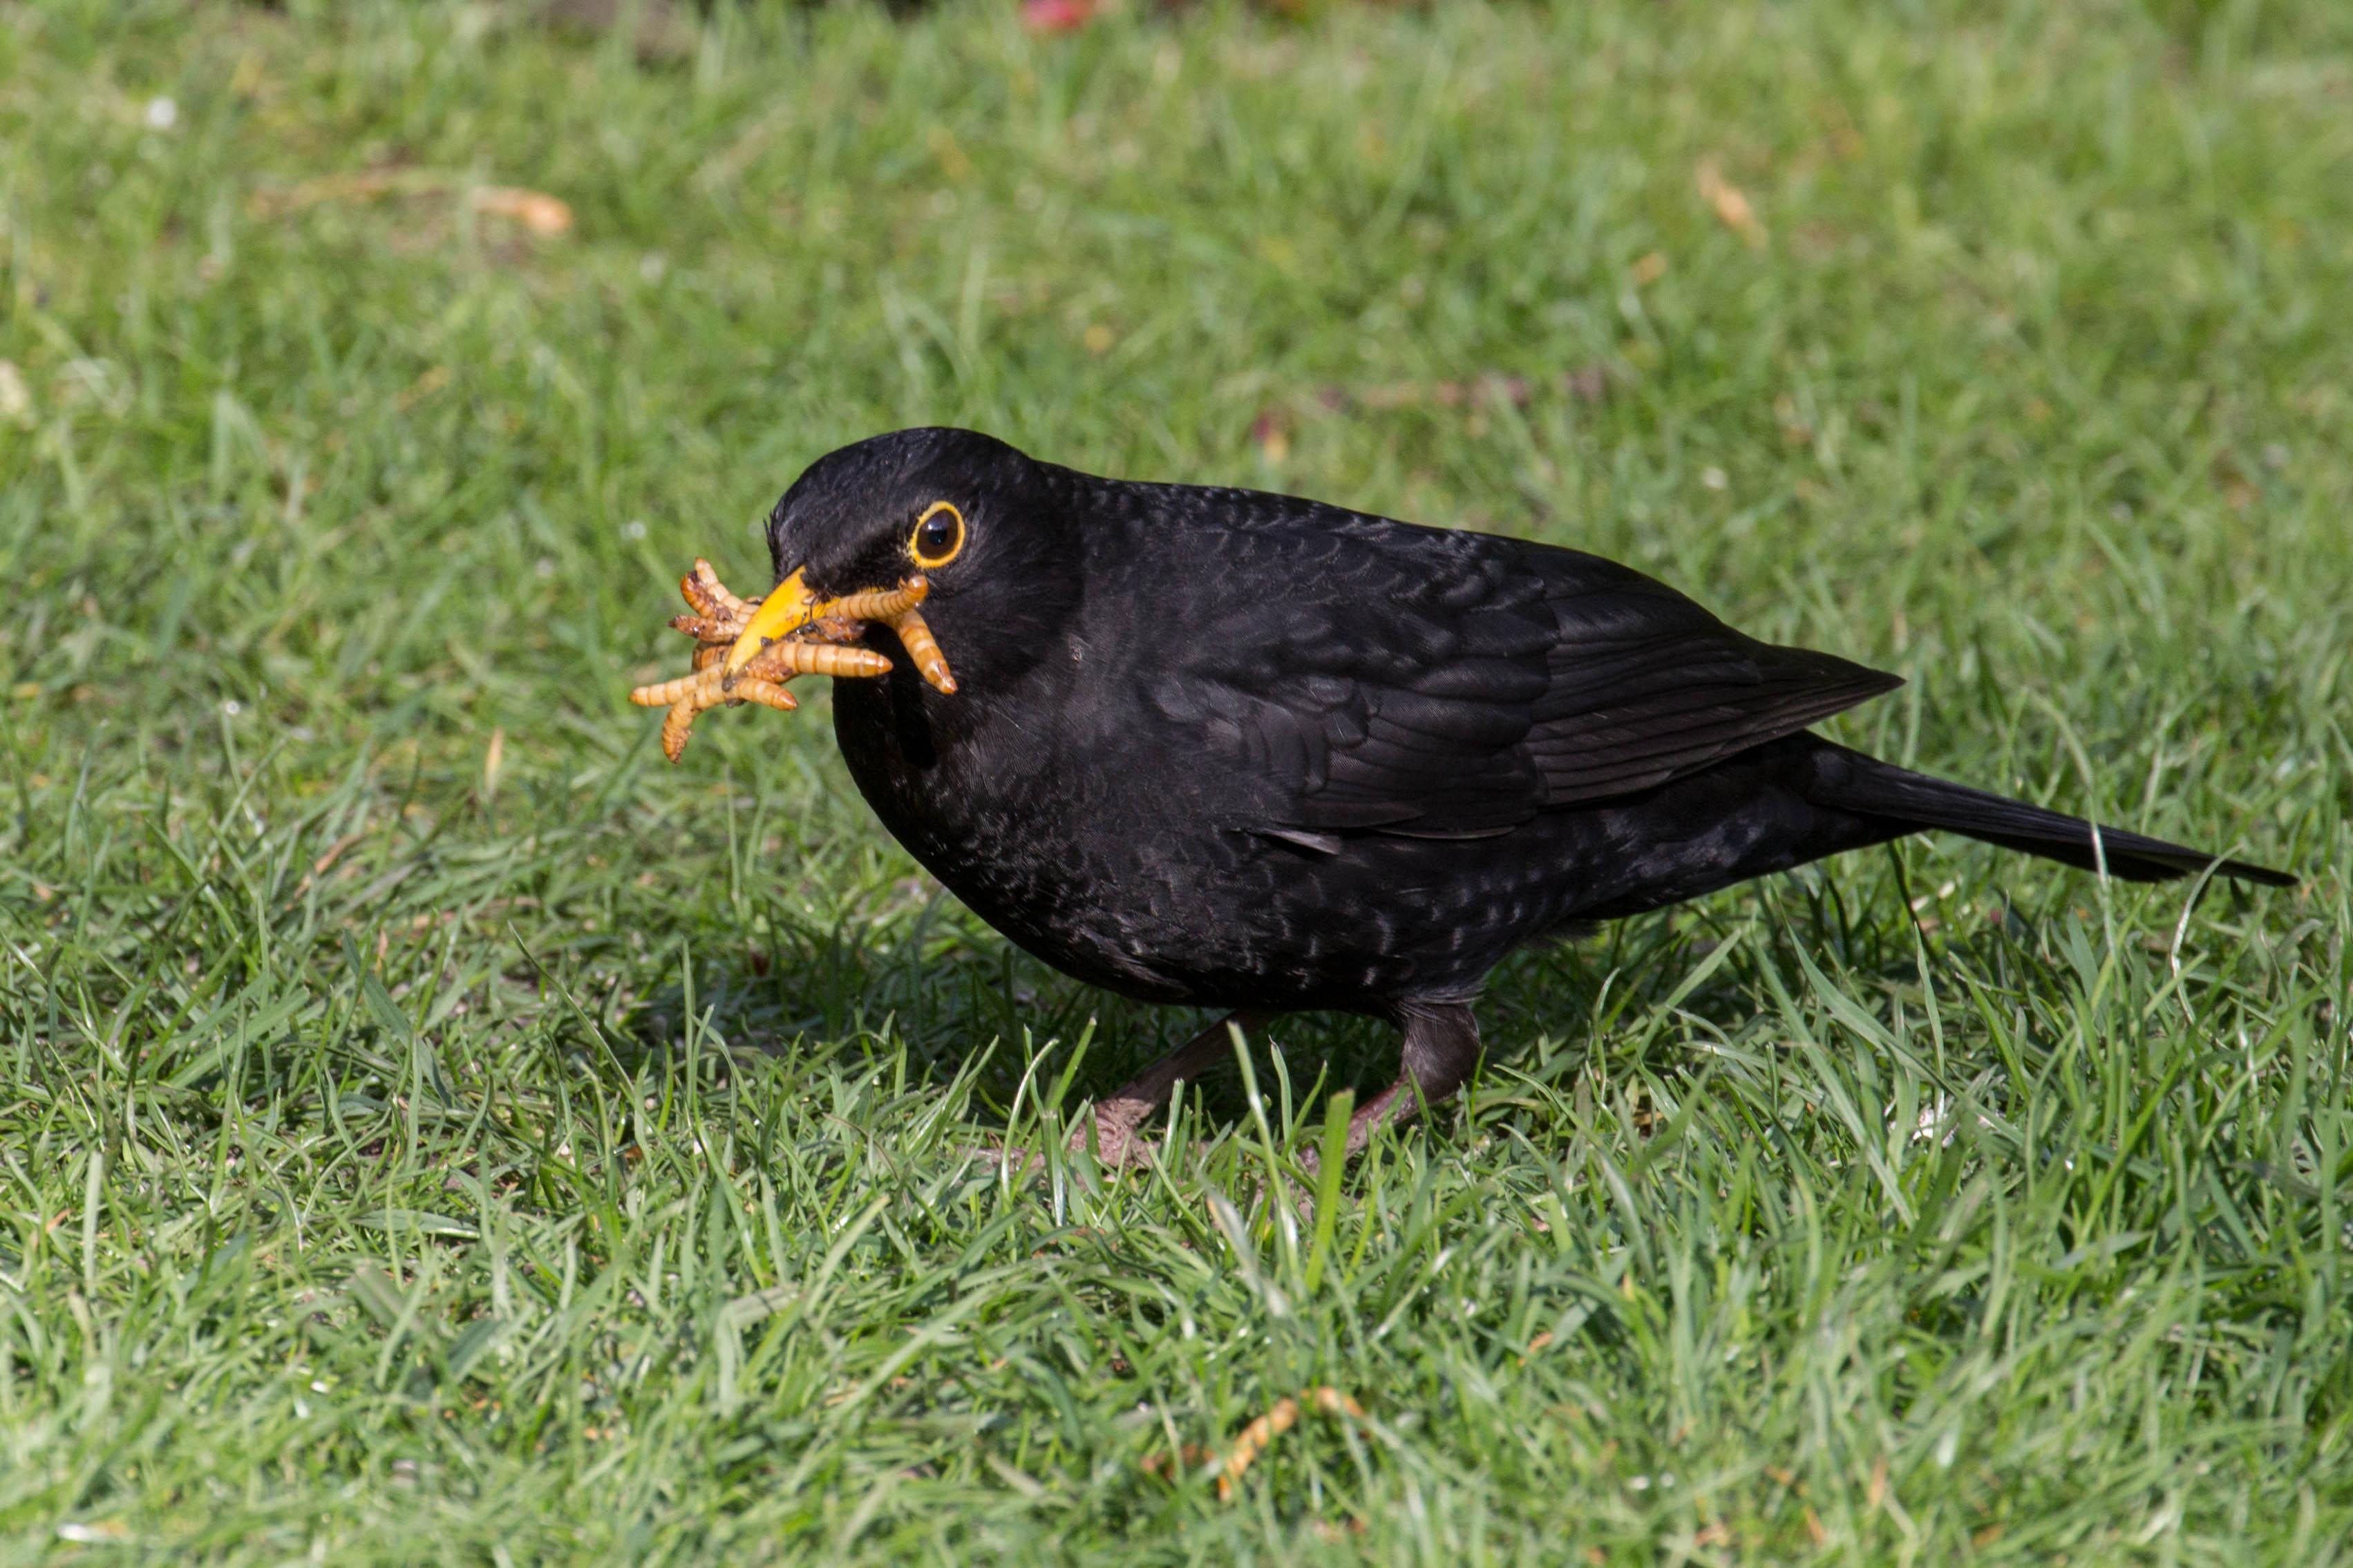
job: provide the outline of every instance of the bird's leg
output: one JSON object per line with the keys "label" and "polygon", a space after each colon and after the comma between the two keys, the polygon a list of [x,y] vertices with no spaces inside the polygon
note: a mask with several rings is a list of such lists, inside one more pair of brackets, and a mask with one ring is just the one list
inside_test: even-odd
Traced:
{"label": "bird's leg", "polygon": [[1362,1152],[1379,1125],[1399,1123],[1451,1097],[1471,1077],[1480,1058],[1482,1047],[1474,1017],[1467,1003],[1407,1004],[1401,1015],[1404,1035],[1401,1068],[1398,1079],[1356,1112],[1347,1130],[1346,1151],[1350,1156]]}
{"label": "bird's leg", "polygon": [[[1166,1104],[1178,1081],[1196,1081],[1205,1071],[1231,1056],[1231,1028],[1239,1026],[1246,1035],[1255,1033],[1268,1022],[1271,1015],[1238,1011],[1200,1031],[1185,1044],[1166,1054],[1095,1107],[1092,1120],[1100,1159],[1109,1168],[1143,1160],[1134,1134],[1141,1125]],[[1083,1142],[1087,1129],[1082,1125],[1072,1137],[1073,1148]]]}

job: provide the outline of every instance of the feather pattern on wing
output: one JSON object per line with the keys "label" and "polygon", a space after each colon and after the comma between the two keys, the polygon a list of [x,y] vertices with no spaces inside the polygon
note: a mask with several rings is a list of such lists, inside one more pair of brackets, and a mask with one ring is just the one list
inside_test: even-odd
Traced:
{"label": "feather pattern on wing", "polygon": [[[1900,679],[1831,656],[1764,644],[1733,630],[1688,598],[1635,572],[1577,552],[1533,549],[1493,536],[1425,530],[1318,508],[1314,516],[1283,515],[1271,498],[1247,498],[1277,515],[1229,533],[1219,571],[1239,580],[1316,582],[1325,592],[1272,609],[1254,595],[1210,616],[1150,678],[1149,700],[1165,717],[1197,725],[1208,750],[1261,782],[1259,831],[1291,841],[1370,831],[1409,837],[1467,838],[1503,834],[1541,812],[1633,794],[1791,732],[1900,684]],[[1345,543],[1345,578],[1302,570],[1300,559]]]}

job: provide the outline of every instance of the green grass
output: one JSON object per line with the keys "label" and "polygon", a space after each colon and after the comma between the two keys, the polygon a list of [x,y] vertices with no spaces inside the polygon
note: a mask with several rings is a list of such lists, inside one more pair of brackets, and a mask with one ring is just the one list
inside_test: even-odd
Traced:
{"label": "green grass", "polygon": [[[1338,7],[1302,24],[1216,5],[1033,40],[1001,5],[675,16],[655,40],[540,30],[518,8],[85,4],[11,7],[0,33],[0,1553],[8,1560],[678,1561],[730,1558],[2318,1563],[2353,1535],[2353,1086],[2348,1034],[2353,603],[2353,31],[2331,5]],[[1383,1082],[1396,1048],[1378,1029],[1304,1017],[1185,1110],[1177,1156],[1113,1181],[1056,1153],[1073,1110],[1198,1022],[1092,994],[1022,958],[923,879],[849,790],[824,709],[712,715],[674,770],[625,688],[680,664],[673,581],[697,552],[759,587],[758,517],[803,463],[849,438],[925,420],[979,425],[1057,460],[1134,476],[1281,486],[1403,516],[1574,542],[1658,572],[1753,630],[1884,664],[1913,679],[1839,732],[1918,765],[2306,872],[2295,893],[2126,889],[1949,839],[1848,858],[1507,964],[1481,1006],[1492,1049],[1474,1091],[1308,1199],[1288,1184],[1332,1087]],[[1222,1500],[1198,1465],[1283,1397],[1329,1384],[1363,1416],[1303,1415]],[[478,205],[501,185],[559,195],[576,221],[543,237]],[[1702,195],[1703,163],[1754,204],[1746,237]]]}

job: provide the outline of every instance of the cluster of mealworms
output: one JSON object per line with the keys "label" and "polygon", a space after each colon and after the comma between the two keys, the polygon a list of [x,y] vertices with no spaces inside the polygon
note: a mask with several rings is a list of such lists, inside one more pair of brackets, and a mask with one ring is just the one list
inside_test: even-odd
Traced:
{"label": "cluster of mealworms", "polygon": [[924,679],[943,692],[954,692],[956,685],[944,655],[917,608],[929,593],[927,580],[918,575],[897,588],[860,592],[817,605],[807,621],[772,642],[729,678],[723,665],[760,605],[744,600],[723,587],[708,562],[700,558],[681,583],[681,594],[694,614],[673,617],[670,626],[698,639],[691,676],[632,689],[628,699],[638,706],[669,708],[660,731],[664,753],[674,763],[681,754],[697,715],[710,708],[749,701],[786,711],[798,705],[784,683],[801,674],[867,678],[883,676],[893,667],[888,657],[852,644],[870,622],[892,628]]}

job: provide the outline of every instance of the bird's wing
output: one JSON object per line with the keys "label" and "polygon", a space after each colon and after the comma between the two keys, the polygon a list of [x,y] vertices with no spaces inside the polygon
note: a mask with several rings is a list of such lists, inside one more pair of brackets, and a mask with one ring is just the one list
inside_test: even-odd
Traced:
{"label": "bird's wing", "polygon": [[1739,633],[1683,595],[1630,569],[1579,552],[1527,546],[1532,565],[1545,577],[1557,633],[1547,657],[1549,680],[1525,745],[1546,784],[1546,805],[1559,806],[1620,795],[1667,782],[1738,752],[1795,731],[1902,684],[1902,679],[1828,654],[1767,644]]}
{"label": "bird's wing", "polygon": [[1543,811],[1643,790],[1818,721],[1901,682],[1833,657],[1772,647],[1740,635],[1679,594],[1630,570],[1577,552],[1389,523],[1395,534],[1361,531],[1324,563],[1345,571],[1283,572],[1295,562],[1259,561],[1260,582],[1314,582],[1315,592],[1229,607],[1196,628],[1181,657],[1156,665],[1148,695],[1161,715],[1198,734],[1207,752],[1247,782],[1249,826],[1314,849],[1358,831],[1442,839],[1497,835]]}

